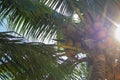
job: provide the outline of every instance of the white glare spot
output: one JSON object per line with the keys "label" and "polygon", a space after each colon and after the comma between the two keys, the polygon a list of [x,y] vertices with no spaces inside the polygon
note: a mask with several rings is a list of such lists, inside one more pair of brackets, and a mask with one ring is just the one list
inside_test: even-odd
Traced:
{"label": "white glare spot", "polygon": [[73,21],[76,23],[80,23],[81,20],[80,19],[78,15],[79,14],[74,13],[73,16]]}
{"label": "white glare spot", "polygon": [[74,14],[73,17],[74,19],[78,19],[80,17],[76,14]]}

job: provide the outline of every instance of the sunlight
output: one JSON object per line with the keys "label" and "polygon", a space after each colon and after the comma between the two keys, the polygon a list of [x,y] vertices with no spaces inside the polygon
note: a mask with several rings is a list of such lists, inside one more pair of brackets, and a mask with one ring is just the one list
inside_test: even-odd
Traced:
{"label": "sunlight", "polygon": [[117,27],[115,31],[115,36],[116,40],[120,42],[120,27]]}
{"label": "sunlight", "polygon": [[114,32],[114,36],[116,40],[120,42],[120,24],[118,24],[113,20],[106,16],[105,16],[107,20],[111,22],[116,28]]}

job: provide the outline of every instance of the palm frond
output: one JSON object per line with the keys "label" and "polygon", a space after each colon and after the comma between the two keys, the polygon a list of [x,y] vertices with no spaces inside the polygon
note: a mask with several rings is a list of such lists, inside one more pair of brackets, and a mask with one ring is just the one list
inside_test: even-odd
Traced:
{"label": "palm frond", "polygon": [[[19,38],[11,35],[11,36],[6,33],[0,33],[2,36],[1,35],[0,46],[0,54],[1,52],[0,59],[0,68],[1,78],[6,79],[6,78],[11,79],[9,78],[17,80],[26,79],[32,80],[35,79],[41,79],[39,80],[47,79],[49,75],[51,75],[55,78],[59,80],[64,77],[64,73],[58,68],[57,69],[57,64],[56,59],[54,56],[53,58],[54,50],[54,49],[50,47],[44,44],[40,43],[26,43],[21,41],[20,40],[18,44],[18,42]],[[17,39],[15,40],[13,40],[15,38]],[[58,73],[59,72],[61,73]]]}
{"label": "palm frond", "polygon": [[[60,80],[65,79],[65,80],[69,79],[69,80],[73,78],[69,76],[71,75],[69,74],[74,74],[73,69],[75,68],[74,64],[77,62],[70,62],[69,67],[68,64],[69,62],[60,63],[59,65],[58,61],[58,57],[54,55],[56,54],[56,53],[53,47],[49,45],[46,45],[42,43],[34,42],[26,42],[21,36],[17,37],[18,35],[17,33],[16,36],[14,36],[10,34],[16,33],[14,32],[1,32],[0,35],[0,69],[0,77],[1,79],[5,79],[12,80],[10,79],[17,80],[27,79],[31,80],[35,79],[44,80]],[[73,77],[77,75],[72,75]],[[75,78],[78,79],[80,78]],[[82,74],[81,72],[80,74]]]}
{"label": "palm frond", "polygon": [[[55,17],[63,17],[56,12],[58,8],[63,6],[66,1],[60,1],[62,0],[56,1],[58,0],[53,1],[49,0],[51,1],[46,0],[42,1],[43,0],[39,1],[35,1],[29,0],[24,1],[24,0],[22,1],[18,0],[14,1],[10,0],[12,1],[6,0],[1,0],[0,4],[1,4],[0,12],[1,17],[1,21],[3,21],[3,19],[7,18],[10,24],[11,21],[11,26],[7,26],[11,29],[17,31],[17,32],[28,36],[28,34],[31,35],[36,38],[41,37],[45,38],[45,37],[49,38],[56,33],[56,28],[55,23],[57,24],[60,20],[57,20],[59,19]],[[60,18],[63,19],[60,21],[63,21],[64,18]],[[56,5],[56,7],[53,6]],[[51,35],[50,36],[50,37],[47,36]],[[56,9],[53,9],[54,8]]]}

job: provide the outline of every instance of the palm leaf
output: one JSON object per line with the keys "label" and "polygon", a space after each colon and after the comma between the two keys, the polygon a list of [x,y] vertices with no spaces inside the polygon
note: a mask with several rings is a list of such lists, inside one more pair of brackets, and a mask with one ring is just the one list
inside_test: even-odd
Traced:
{"label": "palm leaf", "polygon": [[[1,32],[0,35],[1,35],[0,46],[0,77],[1,79],[5,79],[12,80],[10,79],[17,80],[27,79],[31,80],[35,79],[46,80],[51,80],[49,79],[57,80],[55,79],[59,80],[66,79],[64,80],[71,79],[73,78],[69,76],[71,75],[69,74],[73,74],[76,73],[71,70],[73,70],[75,66],[73,65],[77,62],[73,62],[68,66],[69,61],[68,63],[65,62],[61,64],[58,63],[58,57],[54,55],[56,54],[54,48],[52,46],[43,44],[44,43],[32,42],[26,42],[23,40],[25,39],[20,36],[18,37],[14,32]],[[11,35],[12,33],[17,36],[15,36]],[[72,75],[73,77],[76,75]],[[80,79],[78,78],[77,78],[75,79]],[[65,67],[66,65],[66,69]]]}
{"label": "palm leaf", "polygon": [[[62,7],[66,2],[65,0],[65,3],[61,1],[57,1],[55,0],[55,2],[53,1],[46,1],[48,0],[40,1],[35,1],[29,0],[23,1],[25,0],[21,1],[19,0],[13,1],[5,0],[1,0],[0,5],[1,3],[1,10],[0,8],[1,17],[1,21],[3,21],[5,17],[6,18],[7,18],[10,24],[11,21],[11,26],[8,26],[9,28],[18,32],[19,33],[23,34],[24,36],[27,35],[28,37],[28,34],[31,35],[36,38],[40,37],[44,40],[45,37],[50,38],[49,35],[53,36],[56,32],[57,27],[53,24],[57,23],[56,24],[61,20],[57,20],[59,19],[55,17],[63,17],[59,15],[59,14],[58,12],[56,16],[56,11],[54,14],[53,5],[56,5],[55,10],[61,6]],[[56,4],[57,2],[57,6]],[[62,2],[62,6],[61,4]],[[24,3],[26,4],[23,4]],[[58,21],[55,21],[56,20]]]}
{"label": "palm leaf", "polygon": [[[3,38],[2,37],[3,41],[0,41],[1,46],[0,51],[1,51],[0,60],[0,64],[1,62],[0,66],[1,72],[0,70],[1,76],[7,76],[2,78],[4,79],[8,78],[9,79],[11,78],[16,80],[27,79],[33,80],[34,79],[47,79],[47,76],[51,75],[58,79],[59,80],[64,77],[64,73],[58,68],[55,66],[57,65],[55,57],[53,57],[54,50],[52,51],[50,50],[54,48],[52,48],[47,46],[47,45],[40,43],[26,43],[19,41],[19,43],[15,41],[11,42],[8,37],[10,36],[11,37],[10,35],[8,36],[7,37],[8,33],[6,36],[7,41]],[[3,34],[5,35],[5,33],[0,33]],[[60,73],[57,72],[61,71],[60,72]],[[4,35],[3,37],[5,37]],[[11,38],[13,39],[13,37]],[[61,77],[60,75],[61,73]],[[16,38],[17,40],[17,37]]]}

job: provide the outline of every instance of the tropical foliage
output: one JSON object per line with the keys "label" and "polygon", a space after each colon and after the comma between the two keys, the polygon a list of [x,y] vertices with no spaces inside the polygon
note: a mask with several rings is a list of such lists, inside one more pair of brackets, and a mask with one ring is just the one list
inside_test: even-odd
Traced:
{"label": "tropical foliage", "polygon": [[[1,79],[26,80],[64,80],[62,79],[69,80],[81,80],[84,78],[88,80],[99,80],[97,79],[104,80],[106,79],[111,80],[118,79],[119,71],[115,74],[111,72],[115,71],[113,67],[119,68],[118,61],[120,57],[119,52],[119,47],[113,39],[112,34],[112,30],[116,24],[115,22],[119,21],[119,18],[116,19],[117,15],[119,15],[119,9],[120,1],[118,0],[62,0],[0,0],[0,22],[2,27],[4,22],[6,24],[7,28],[11,32],[0,32],[0,50],[1,56],[0,60],[1,64],[0,65],[0,69]],[[38,42],[29,42],[25,39],[30,39],[32,38],[36,39],[40,41],[52,40],[57,41],[56,44],[46,44]],[[75,14],[77,14],[79,21],[74,21],[73,18]],[[116,52],[114,58],[110,57],[114,55],[111,54]],[[117,60],[117,64],[115,64],[114,60]]]}

